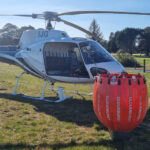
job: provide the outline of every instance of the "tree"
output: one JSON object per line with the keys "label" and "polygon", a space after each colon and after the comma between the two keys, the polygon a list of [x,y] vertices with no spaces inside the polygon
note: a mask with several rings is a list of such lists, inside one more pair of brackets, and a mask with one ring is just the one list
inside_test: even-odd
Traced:
{"label": "tree", "polygon": [[120,49],[121,49],[131,54],[132,55],[135,49],[135,41],[137,36],[140,32],[140,29],[128,28],[125,29],[119,32],[116,36],[116,43],[119,48]]}
{"label": "tree", "polygon": [[115,34],[116,35],[115,33],[111,32],[109,37],[108,48],[109,53],[110,52],[114,52],[114,53],[118,51],[118,47],[117,46],[115,36],[116,38]]}
{"label": "tree", "polygon": [[87,38],[92,39],[98,42],[103,46],[106,48],[107,48],[107,42],[108,41],[104,40],[102,32],[100,31],[100,27],[95,19],[94,18],[90,25],[89,30],[93,35],[97,36],[100,40],[98,41],[92,36],[91,35],[87,35]]}
{"label": "tree", "polygon": [[0,45],[9,45],[9,43],[13,43],[11,44],[14,45],[16,44],[14,42],[18,36],[18,27],[12,24],[8,23],[6,25],[5,24],[1,30],[0,28]]}
{"label": "tree", "polygon": [[140,48],[140,51],[143,51],[147,57],[148,55],[149,57],[150,51],[150,27],[147,27],[147,29],[146,27],[138,38],[138,43],[137,44],[139,50]]}

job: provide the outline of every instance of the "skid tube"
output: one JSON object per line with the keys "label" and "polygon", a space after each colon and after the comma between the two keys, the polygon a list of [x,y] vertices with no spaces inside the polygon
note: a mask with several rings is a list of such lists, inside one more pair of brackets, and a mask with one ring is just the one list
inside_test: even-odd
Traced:
{"label": "skid tube", "polygon": [[17,94],[17,91],[19,83],[20,80],[23,75],[27,73],[26,72],[22,72],[18,77],[16,83],[16,85],[14,91],[11,95],[25,97],[23,98],[28,98],[34,100],[39,100],[49,102],[58,103],[66,100],[70,98],[71,98],[71,96],[67,96],[63,94],[64,88],[62,87],[58,87],[57,90],[59,95],[59,99],[57,100],[53,100],[45,99],[44,95],[46,87],[48,87],[46,86],[52,82],[48,81],[44,84],[41,95],[42,96],[38,97],[27,96],[23,94]]}

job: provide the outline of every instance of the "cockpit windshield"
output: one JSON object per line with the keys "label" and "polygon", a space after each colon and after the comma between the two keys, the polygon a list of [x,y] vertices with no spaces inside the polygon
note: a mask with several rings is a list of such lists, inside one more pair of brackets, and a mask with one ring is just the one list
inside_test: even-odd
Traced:
{"label": "cockpit windshield", "polygon": [[100,45],[96,42],[92,41],[85,41],[87,42],[82,42],[78,45],[80,45],[80,50],[81,48],[82,55],[86,64],[90,64],[103,62],[107,62],[114,61],[113,57]]}

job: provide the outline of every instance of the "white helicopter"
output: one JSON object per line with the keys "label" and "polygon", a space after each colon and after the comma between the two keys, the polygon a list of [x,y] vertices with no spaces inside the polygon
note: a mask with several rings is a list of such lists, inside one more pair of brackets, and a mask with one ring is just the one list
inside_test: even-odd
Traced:
{"label": "white helicopter", "polygon": [[24,73],[31,74],[35,76],[43,79],[47,81],[45,84],[40,98],[35,98],[31,97],[29,98],[43,100],[50,102],[60,102],[71,97],[63,95],[63,88],[58,87],[59,95],[59,99],[54,101],[45,99],[44,94],[45,89],[48,83],[54,84],[55,82],[78,83],[90,83],[94,81],[94,76],[98,74],[105,73],[117,73],[126,72],[123,66],[101,46],[98,42],[91,40],[83,38],[75,38],[69,37],[67,33],[63,31],[54,30],[51,24],[51,21],[62,22],[81,31],[94,37],[99,42],[99,38],[90,32],[83,28],[75,24],[69,22],[60,18],[60,16],[68,15],[91,14],[119,14],[142,15],[150,15],[150,13],[130,12],[104,11],[76,11],[60,13],[46,11],[41,14],[33,14],[29,15],[23,14],[10,15],[0,14],[0,16],[12,16],[27,17],[31,17],[35,19],[43,19],[47,21],[47,30],[32,30],[23,32],[18,46],[14,49],[11,47],[7,47],[7,50],[0,49],[0,61],[8,63],[18,65],[26,71],[19,75],[13,95],[17,95],[17,89],[19,81],[21,77]]}

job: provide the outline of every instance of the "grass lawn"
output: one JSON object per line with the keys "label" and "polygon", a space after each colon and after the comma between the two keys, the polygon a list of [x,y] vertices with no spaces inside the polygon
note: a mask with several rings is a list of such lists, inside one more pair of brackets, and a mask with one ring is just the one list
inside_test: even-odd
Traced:
{"label": "grass lawn", "polygon": [[145,65],[144,64],[144,58],[146,61],[146,70],[150,70],[150,58],[140,57],[135,57],[137,61],[138,61],[141,66]]}
{"label": "grass lawn", "polygon": [[[11,66],[0,62],[0,150],[44,150],[55,150],[59,149],[64,150],[128,150],[150,150],[150,108],[143,123],[131,133],[131,139],[124,141],[112,141],[109,131],[98,121],[93,111],[92,104],[92,97],[88,96],[86,97],[74,95],[73,98],[58,104],[46,103],[48,102],[35,101],[18,97],[11,96],[7,94],[12,92],[16,82],[16,78],[22,71],[21,69],[15,66]],[[29,75],[24,75],[21,79],[19,86],[19,92],[30,95],[35,96],[39,96],[41,92],[41,89],[44,83],[44,81]],[[67,84],[59,83],[54,86],[63,86],[70,90],[75,88],[73,84]],[[91,92],[89,85],[79,85],[79,90],[82,91]],[[56,98],[58,94],[48,91],[48,88],[45,96],[49,97]],[[143,74],[146,76],[149,89],[149,97],[150,95],[150,73]]]}
{"label": "grass lawn", "polygon": [[[144,55],[139,56],[141,55],[139,54],[133,54],[133,55],[139,64],[142,66],[144,65],[144,58],[146,61],[146,70],[150,70],[150,56],[149,58],[144,56]],[[117,54],[115,53],[111,54],[116,58],[117,58]],[[143,69],[143,68],[142,67],[142,69]]]}

